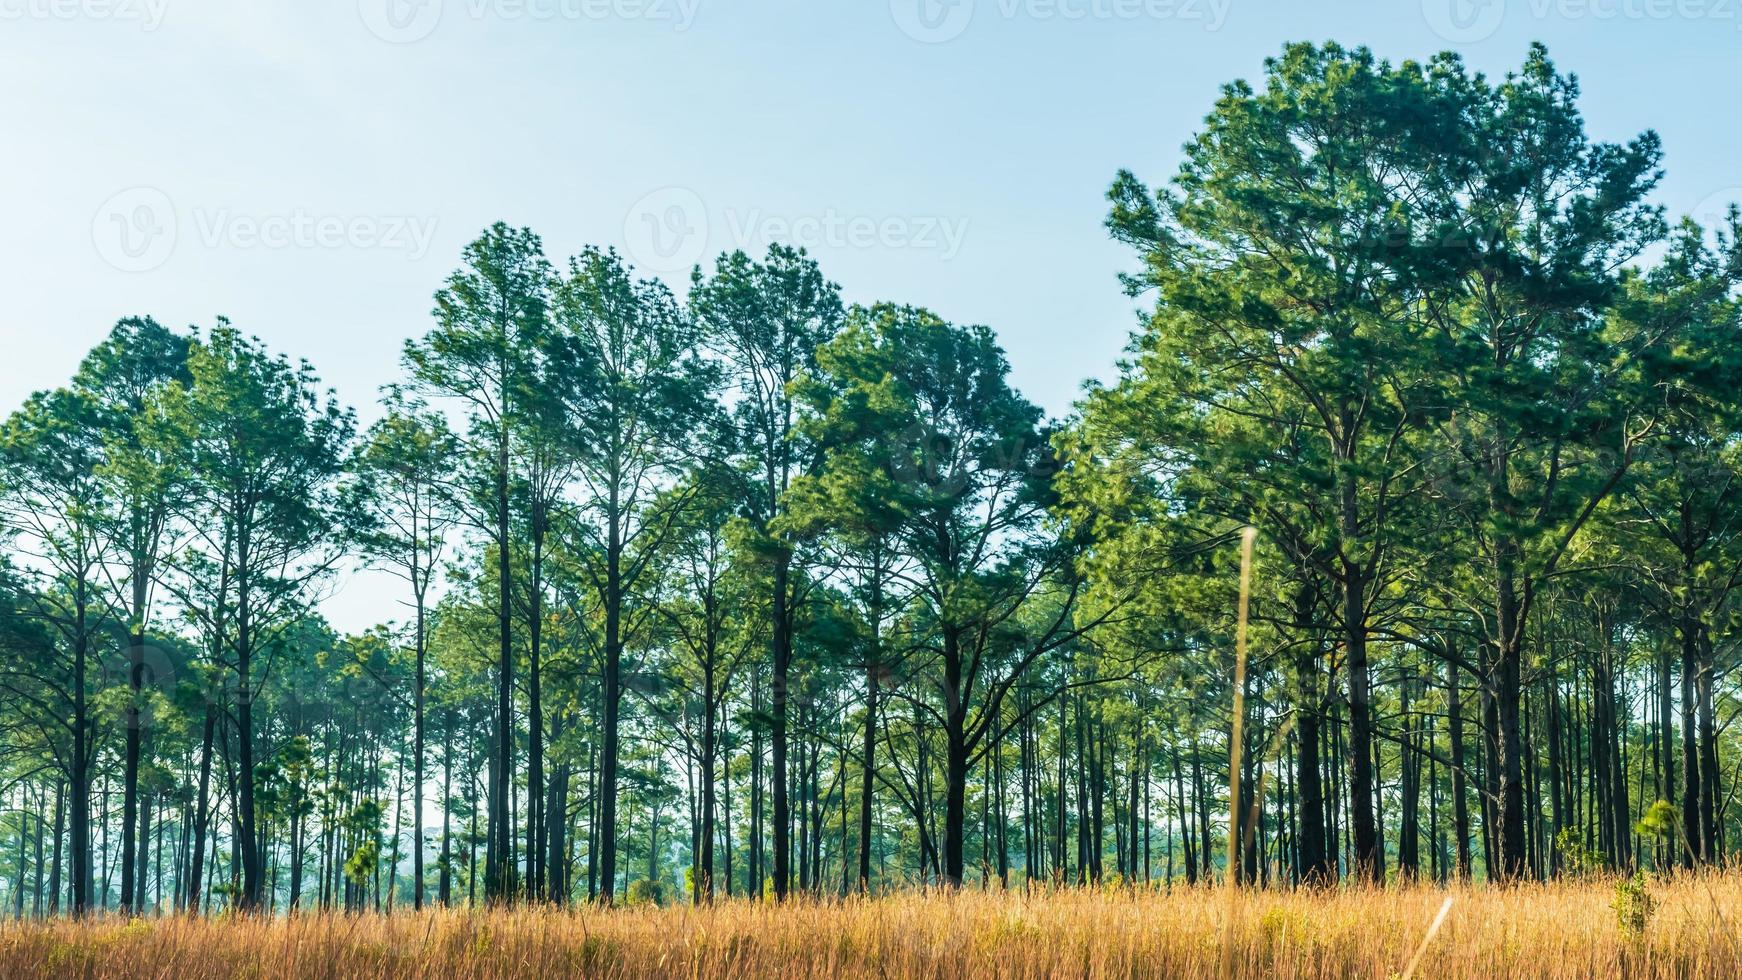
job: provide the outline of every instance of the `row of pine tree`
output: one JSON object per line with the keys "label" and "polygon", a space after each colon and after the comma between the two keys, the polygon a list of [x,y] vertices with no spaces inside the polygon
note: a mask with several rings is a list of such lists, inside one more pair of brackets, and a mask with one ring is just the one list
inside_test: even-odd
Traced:
{"label": "row of pine tree", "polygon": [[[0,890],[12,914],[421,907],[427,903],[685,901],[936,887],[1251,882],[1535,877],[1719,863],[1738,846],[1735,668],[1742,601],[1742,387],[1739,218],[1672,224],[1653,200],[1663,154],[1654,133],[1611,144],[1587,136],[1576,83],[1537,49],[1499,80],[1471,73],[1454,55],[1393,65],[1364,50],[1301,44],[1266,62],[1262,84],[1230,83],[1162,186],[1121,172],[1110,190],[1109,231],[1135,253],[1122,281],[1145,312],[1118,373],[1054,421],[1015,390],[994,332],[894,302],[852,306],[803,250],[724,254],[676,291],[601,248],[553,264],[535,233],[498,224],[469,244],[364,427],[312,370],[227,322],[178,332],[145,317],[121,320],[66,384],[35,394],[0,427]],[[341,636],[320,616],[322,600],[366,567],[397,575],[397,603],[373,630]],[[1240,536],[1256,528],[1249,622],[1236,622]],[[1235,692],[1234,632],[1251,629],[1244,691]]]}

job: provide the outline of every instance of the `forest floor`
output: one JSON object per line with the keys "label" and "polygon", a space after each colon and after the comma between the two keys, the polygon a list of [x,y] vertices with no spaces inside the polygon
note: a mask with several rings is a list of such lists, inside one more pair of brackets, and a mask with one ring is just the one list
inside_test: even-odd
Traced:
{"label": "forest floor", "polygon": [[[1066,891],[1027,896],[966,891],[957,896],[905,895],[864,901],[788,903],[784,908],[732,900],[709,907],[437,912],[388,916],[55,921],[0,924],[0,978],[112,977],[199,980],[236,977],[381,978],[882,977],[886,978],[1051,977],[1398,977],[1416,977],[1742,977],[1742,872],[1646,882],[1647,899],[1620,899],[1615,879],[1501,888],[1241,892],[1237,897],[1209,889]],[[1440,929],[1429,935],[1449,897]]]}

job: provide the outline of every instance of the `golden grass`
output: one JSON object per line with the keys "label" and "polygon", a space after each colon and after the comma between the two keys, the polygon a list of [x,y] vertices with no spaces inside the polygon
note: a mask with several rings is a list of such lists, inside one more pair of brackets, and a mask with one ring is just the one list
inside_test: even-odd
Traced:
{"label": "golden grass", "polygon": [[[358,917],[303,916],[287,920],[189,919],[26,922],[0,925],[0,978],[126,977],[132,980],[199,980],[238,977],[358,978],[438,977],[595,978],[688,977],[883,977],[887,978],[1221,976],[1228,962],[1238,974],[1273,977],[1389,977],[1403,974],[1448,893],[1430,888],[1312,892],[1247,892],[1232,900],[1220,890],[1061,892],[1026,897],[967,891],[957,896],[913,895],[841,903],[799,902],[780,907],[731,901],[710,908],[537,910]],[[1613,882],[1454,890],[1450,914],[1422,955],[1416,977],[1742,977],[1737,935],[1721,923],[1742,923],[1742,874],[1651,883],[1656,910],[1640,935],[1626,933],[1613,910]]]}

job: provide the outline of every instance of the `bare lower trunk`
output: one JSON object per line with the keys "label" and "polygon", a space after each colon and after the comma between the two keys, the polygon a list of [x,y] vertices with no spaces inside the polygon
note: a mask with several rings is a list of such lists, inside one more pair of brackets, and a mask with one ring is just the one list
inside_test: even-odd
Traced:
{"label": "bare lower trunk", "polygon": [[774,569],[773,647],[772,720],[773,861],[772,866],[774,894],[777,900],[784,900],[789,890],[791,812],[788,773],[788,693],[792,652],[789,576],[790,557],[782,553]]}
{"label": "bare lower trunk", "polygon": [[1449,657],[1446,664],[1447,707],[1450,747],[1451,779],[1457,879],[1462,882],[1470,881],[1472,864],[1469,813],[1467,799],[1467,780],[1464,744],[1464,732],[1459,671],[1453,659]]}

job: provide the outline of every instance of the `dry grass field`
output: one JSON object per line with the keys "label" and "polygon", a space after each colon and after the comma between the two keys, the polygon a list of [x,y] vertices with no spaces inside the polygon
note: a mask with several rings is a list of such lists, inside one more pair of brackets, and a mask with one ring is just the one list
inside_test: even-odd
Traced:
{"label": "dry grass field", "polygon": [[795,903],[782,908],[733,901],[708,908],[579,909],[350,917],[302,916],[286,920],[189,919],[28,922],[0,925],[0,978],[126,977],[132,980],[214,980],[242,977],[352,978],[495,977],[534,978],[752,977],[1015,978],[1064,977],[1404,977],[1448,894],[1453,900],[1442,927],[1427,945],[1412,975],[1439,978],[1564,977],[1742,977],[1742,874],[1648,883],[1650,911],[1617,907],[1615,881],[1510,888],[1353,890],[1243,893],[1234,900],[1217,890],[1062,892],[1028,897],[968,891],[954,897],[914,895],[843,903]]}

